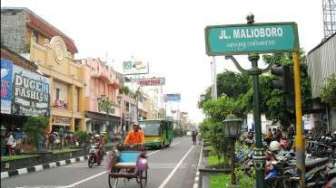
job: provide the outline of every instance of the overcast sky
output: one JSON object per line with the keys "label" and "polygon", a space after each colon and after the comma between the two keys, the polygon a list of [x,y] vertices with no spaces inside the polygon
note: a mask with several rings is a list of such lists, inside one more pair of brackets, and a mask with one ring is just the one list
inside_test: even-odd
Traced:
{"label": "overcast sky", "polygon": [[[204,117],[197,107],[200,94],[210,85],[210,58],[205,54],[204,28],[208,25],[246,23],[245,16],[250,12],[254,13],[256,22],[273,22],[292,21],[297,22],[299,31],[300,45],[305,51],[309,51],[320,42],[323,36],[322,1],[316,0],[254,0],[209,0],[203,1],[189,0],[124,0],[120,1],[114,0],[97,0],[93,1],[85,0],[78,1],[60,0],[49,1],[45,0],[1,0],[1,6],[27,7],[62,31],[75,41],[79,51],[76,58],[95,57],[106,58],[118,70],[123,60],[129,60],[132,56],[137,59],[149,62],[151,74],[166,77],[166,85],[164,89],[165,93],[181,93],[182,100],[178,107],[188,112],[192,120],[199,121]],[[217,71],[234,68],[230,61],[224,61],[222,57],[217,57]],[[242,66],[249,67],[247,59]]]}

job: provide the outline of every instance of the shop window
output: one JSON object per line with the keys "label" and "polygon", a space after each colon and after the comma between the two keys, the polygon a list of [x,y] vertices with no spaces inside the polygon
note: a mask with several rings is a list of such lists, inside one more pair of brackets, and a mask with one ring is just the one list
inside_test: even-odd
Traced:
{"label": "shop window", "polygon": [[80,98],[80,89],[79,88],[75,88],[77,89],[77,110],[79,113],[80,110],[79,108],[80,104],[79,106]]}

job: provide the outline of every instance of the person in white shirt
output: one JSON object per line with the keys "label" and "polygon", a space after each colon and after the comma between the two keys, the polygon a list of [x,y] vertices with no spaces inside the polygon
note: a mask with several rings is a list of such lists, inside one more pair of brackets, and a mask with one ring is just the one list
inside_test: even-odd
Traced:
{"label": "person in white shirt", "polygon": [[13,156],[15,152],[14,152],[15,150],[16,142],[14,137],[11,131],[9,134],[9,136],[7,142],[7,146],[9,153],[10,157],[12,154]]}

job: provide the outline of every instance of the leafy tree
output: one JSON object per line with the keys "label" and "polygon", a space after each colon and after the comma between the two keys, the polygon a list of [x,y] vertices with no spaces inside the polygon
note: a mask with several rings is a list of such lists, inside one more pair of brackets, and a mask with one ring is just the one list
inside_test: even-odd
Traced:
{"label": "leafy tree", "polygon": [[111,101],[106,97],[102,97],[102,98],[98,100],[98,109],[99,111],[103,111],[107,113],[110,113],[112,111],[112,107],[116,105],[111,102],[113,101]]}
{"label": "leafy tree", "polygon": [[327,78],[326,82],[322,89],[321,93],[321,97],[322,101],[328,104],[332,107],[336,107],[336,74],[332,74],[331,76]]}
{"label": "leafy tree", "polygon": [[225,95],[229,97],[236,98],[240,95],[246,92],[249,88],[249,78],[247,74],[243,74],[237,73],[230,71],[226,71],[217,76],[217,88],[218,96],[221,96],[225,94]]}
{"label": "leafy tree", "polygon": [[38,146],[38,142],[42,135],[44,135],[45,130],[48,126],[48,117],[42,116],[38,116],[36,117],[28,117],[26,122],[24,123],[23,130],[32,140],[36,147]]}
{"label": "leafy tree", "polygon": [[[244,94],[249,91],[250,86],[249,82],[249,78],[247,74],[242,74],[226,70],[226,71],[217,75],[217,95],[220,96],[224,96],[231,97],[235,99],[240,99],[245,101],[246,103],[246,98],[245,98],[241,95]],[[198,107],[202,108],[204,102],[210,100],[211,98],[211,87],[208,87],[206,91],[204,98],[200,102]]]}
{"label": "leafy tree", "polygon": [[130,93],[130,89],[126,86],[122,86],[120,89],[120,93],[123,94],[128,95]]}
{"label": "leafy tree", "polygon": [[90,138],[87,132],[81,131],[76,131],[74,134],[74,136],[78,138],[81,145],[82,144],[88,143]]}

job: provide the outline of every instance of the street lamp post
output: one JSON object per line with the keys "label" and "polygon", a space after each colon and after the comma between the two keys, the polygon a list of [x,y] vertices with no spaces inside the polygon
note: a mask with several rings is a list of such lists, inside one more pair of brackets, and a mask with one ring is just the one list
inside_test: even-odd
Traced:
{"label": "street lamp post", "polygon": [[119,127],[119,131],[121,128],[121,132],[123,136],[123,104],[122,95],[118,95],[117,98],[118,102],[120,106],[120,118]]}
{"label": "street lamp post", "polygon": [[[254,109],[253,111],[255,127],[256,135],[256,146],[253,157],[256,171],[256,188],[264,188],[264,176],[265,156],[264,151],[262,143],[261,122],[260,115],[260,106],[259,83],[259,75],[263,73],[268,71],[272,65],[270,63],[266,69],[262,69],[258,68],[258,62],[259,58],[260,58],[258,54],[254,53],[255,54],[249,54],[248,57],[249,61],[252,63],[252,67],[250,70],[246,70],[241,67],[236,59],[232,56],[225,56],[226,59],[232,60],[235,65],[240,72],[245,73],[252,76],[253,80],[253,103]],[[246,17],[247,21],[247,24],[254,24],[254,16],[255,15],[251,14]]]}
{"label": "street lamp post", "polygon": [[237,182],[236,183],[235,166],[235,142],[238,137],[239,137],[241,128],[242,120],[237,118],[237,117],[232,114],[231,114],[227,116],[227,118],[223,121],[224,129],[224,135],[227,139],[228,137],[232,143],[232,147],[231,160],[231,187],[235,187]]}

